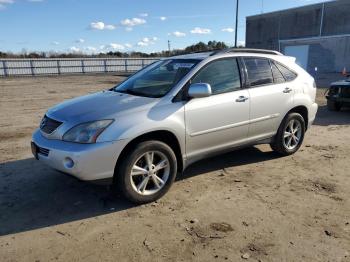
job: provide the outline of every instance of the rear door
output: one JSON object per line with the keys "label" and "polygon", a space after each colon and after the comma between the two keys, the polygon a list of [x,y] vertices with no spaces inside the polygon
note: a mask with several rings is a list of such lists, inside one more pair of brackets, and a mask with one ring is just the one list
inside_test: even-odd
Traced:
{"label": "rear door", "polygon": [[263,139],[271,136],[275,134],[284,116],[293,105],[293,94],[294,92],[291,85],[286,80],[276,63],[269,59],[260,57],[245,57],[244,61],[247,71],[249,85],[250,103],[251,107],[250,114],[250,121],[248,137],[251,139]]}
{"label": "rear door", "polygon": [[187,157],[191,158],[229,147],[246,139],[248,134],[249,116],[249,94],[247,90],[241,88],[240,72],[237,59],[233,58],[226,58],[213,61],[206,65],[192,78],[191,83],[207,83],[211,85],[213,94],[209,97],[192,99],[186,103],[185,108],[186,138],[186,149]]}

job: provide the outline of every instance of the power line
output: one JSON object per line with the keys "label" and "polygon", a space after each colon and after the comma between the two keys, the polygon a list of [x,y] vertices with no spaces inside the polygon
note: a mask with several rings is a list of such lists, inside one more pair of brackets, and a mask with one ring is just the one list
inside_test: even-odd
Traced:
{"label": "power line", "polygon": [[238,19],[239,9],[238,11],[239,7],[239,0],[236,0],[236,16],[235,31],[235,46],[237,49],[237,44],[238,28]]}

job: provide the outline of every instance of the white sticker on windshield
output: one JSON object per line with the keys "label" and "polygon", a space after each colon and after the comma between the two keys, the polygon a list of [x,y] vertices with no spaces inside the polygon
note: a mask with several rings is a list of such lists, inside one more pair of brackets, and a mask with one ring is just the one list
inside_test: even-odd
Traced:
{"label": "white sticker on windshield", "polygon": [[175,63],[174,65],[174,69],[176,70],[180,68],[193,68],[191,67],[195,64],[191,63]]}

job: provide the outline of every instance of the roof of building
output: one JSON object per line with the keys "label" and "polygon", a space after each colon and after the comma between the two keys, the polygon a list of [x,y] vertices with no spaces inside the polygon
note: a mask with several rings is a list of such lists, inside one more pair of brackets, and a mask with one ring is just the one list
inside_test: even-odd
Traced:
{"label": "roof of building", "polygon": [[326,1],[319,3],[312,4],[296,7],[280,10],[258,14],[245,17],[248,19],[253,19],[255,18],[267,16],[281,13],[286,12],[298,10],[301,10],[307,8],[314,8],[318,6],[322,6],[323,4],[332,2],[336,2],[338,0],[329,0],[331,1]]}

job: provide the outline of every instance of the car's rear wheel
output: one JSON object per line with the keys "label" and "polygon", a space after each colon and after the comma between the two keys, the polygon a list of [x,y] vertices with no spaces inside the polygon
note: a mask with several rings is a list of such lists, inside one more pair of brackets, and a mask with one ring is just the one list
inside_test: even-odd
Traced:
{"label": "car's rear wheel", "polygon": [[177,171],[177,164],[176,157],[172,149],[165,143],[158,141],[147,141],[139,144],[129,151],[127,155],[122,161],[116,172],[116,181],[117,185],[125,197],[132,202],[139,204],[155,201],[161,197],[168,191],[175,179]]}
{"label": "car's rear wheel", "polygon": [[290,113],[285,117],[280,126],[277,133],[273,143],[271,144],[271,148],[276,152],[284,156],[294,154],[300,147],[303,141],[305,133],[305,122],[303,118],[300,114],[296,113]]}
{"label": "car's rear wheel", "polygon": [[342,106],[343,105],[339,102],[334,101],[330,100],[327,100],[327,106],[328,110],[333,111],[340,111]]}

